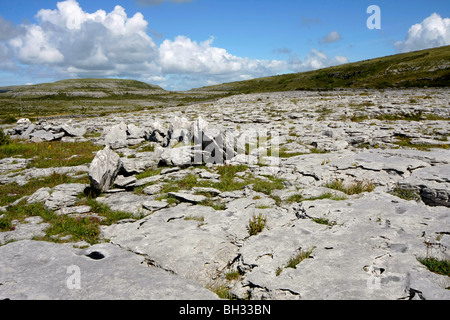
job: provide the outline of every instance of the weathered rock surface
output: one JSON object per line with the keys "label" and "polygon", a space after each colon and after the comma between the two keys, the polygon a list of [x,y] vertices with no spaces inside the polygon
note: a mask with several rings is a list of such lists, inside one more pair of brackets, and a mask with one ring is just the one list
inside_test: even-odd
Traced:
{"label": "weathered rock surface", "polygon": [[79,166],[66,167],[46,168],[32,168],[23,170],[19,172],[13,172],[0,176],[0,184],[16,183],[19,185],[24,185],[28,183],[30,179],[35,178],[47,177],[55,174],[62,175],[66,174],[70,176],[74,176],[87,173],[90,169],[84,165]]}
{"label": "weathered rock surface", "polygon": [[183,204],[173,208],[160,210],[145,218],[136,222],[108,227],[103,230],[105,237],[111,237],[111,242],[138,253],[149,257],[151,264],[160,268],[196,281],[204,285],[211,285],[218,276],[219,272],[225,270],[227,263],[235,257],[237,250],[236,246],[226,241],[225,232],[217,227],[212,231],[206,230],[198,227],[199,222],[195,220],[184,220],[187,216],[207,217],[217,214],[213,208]]}
{"label": "weathered rock surface", "polygon": [[12,241],[26,240],[30,240],[36,237],[40,237],[45,236],[45,230],[51,225],[47,223],[44,223],[42,218],[38,216],[35,216],[26,218],[21,224],[17,221],[13,221],[13,230],[10,231],[0,232],[0,246]]}
{"label": "weathered rock surface", "polygon": [[414,171],[408,178],[399,182],[399,186],[402,188],[414,190],[420,194],[422,201],[428,205],[435,206],[443,206],[450,207],[450,165],[442,165],[438,166],[429,167],[419,170]]}
{"label": "weathered rock surface", "polygon": [[[233,96],[213,102],[206,109],[204,104],[175,107],[160,114],[156,111],[84,119],[65,125],[63,120],[35,123],[25,121],[6,130],[15,138],[36,139],[84,139],[85,132],[92,135],[91,141],[104,146],[89,168],[85,166],[38,169],[27,169],[27,160],[19,157],[0,159],[0,184],[16,183],[21,187],[32,178],[47,176],[55,172],[78,176],[91,176],[91,187],[102,193],[96,200],[114,210],[134,213],[132,217],[101,228],[101,239],[110,242],[91,246],[84,250],[74,249],[71,244],[48,244],[22,240],[44,235],[49,225],[38,216],[13,221],[13,228],[0,234],[0,298],[96,299],[153,299],[218,298],[205,288],[227,287],[232,297],[240,299],[449,299],[450,278],[430,271],[416,259],[427,256],[449,261],[450,233],[450,151],[448,147],[449,89],[413,90],[302,92],[269,93]],[[40,189],[0,208],[0,218],[8,213],[9,207],[22,202],[41,203],[59,215],[92,215],[90,206],[78,203],[81,185],[75,188],[65,185]],[[224,183],[216,163],[223,159],[227,165],[246,165],[231,178],[236,184],[252,178],[268,182],[282,178],[283,189],[264,190],[265,185],[250,183],[239,190],[223,191]],[[374,187],[373,191],[351,195],[326,187],[327,183],[340,180],[345,183],[368,182]],[[81,271],[81,290],[67,290],[67,271],[59,266],[60,261],[64,266],[77,265]],[[164,193],[166,185],[193,174],[201,186]],[[259,215],[266,220],[262,232],[250,236],[250,221]],[[394,195],[397,188],[415,191],[417,198],[406,200]],[[288,263],[300,253],[309,251],[308,257],[290,268]],[[105,257],[99,260],[86,257],[95,250]],[[39,284],[34,277],[44,269],[49,270]],[[414,121],[401,119],[420,112],[423,117]],[[233,280],[226,279],[228,274],[237,270],[240,276]],[[52,273],[59,282],[53,284],[48,281]],[[413,94],[418,103],[409,103]],[[232,149],[229,159],[224,152]],[[399,120],[382,120],[396,116]]]}
{"label": "weathered rock surface", "polygon": [[143,205],[144,201],[151,200],[148,196],[141,195],[137,195],[132,193],[124,192],[119,192],[115,193],[109,195],[97,198],[97,202],[98,201],[107,205],[113,210],[118,211],[123,211],[132,213],[138,216],[142,214],[150,214],[150,211],[144,210]]}
{"label": "weathered rock surface", "polygon": [[[431,273],[417,261],[417,257],[424,257],[432,251],[441,258],[448,259],[448,253],[434,240],[441,232],[443,225],[449,225],[449,216],[447,210],[443,208],[436,210],[404,201],[398,201],[391,196],[374,193],[358,200],[333,202],[326,200],[302,203],[302,208],[308,218],[296,220],[287,227],[269,230],[249,239],[241,249],[237,268],[246,272],[244,279],[236,284],[233,289],[238,297],[245,298],[250,290],[254,299],[282,299],[286,298],[301,299],[345,299],[408,299],[418,292],[426,299],[450,299],[450,292],[439,284],[445,277]],[[307,251],[313,249],[310,258],[303,261],[295,268],[287,268],[288,261],[301,250]],[[335,222],[332,227],[315,223],[311,218],[323,218]],[[434,243],[428,248],[423,244],[431,239]]]}
{"label": "weathered rock surface", "polygon": [[69,207],[74,205],[78,200],[77,196],[83,193],[88,186],[88,185],[76,183],[69,184],[62,184],[57,186],[53,188],[51,195],[47,198],[44,204],[44,207],[49,210],[56,210],[60,209],[64,207]]}
{"label": "weathered rock surface", "polygon": [[[136,255],[111,244],[100,244],[92,246],[87,249],[75,249],[72,244],[59,244],[31,241],[19,241],[0,247],[0,281],[1,285],[0,299],[45,300],[152,300],[180,299],[187,300],[195,299],[202,300],[217,299],[217,296],[210,291],[191,281],[167,273],[160,269],[153,267],[145,257]],[[26,270],[26,272],[17,272],[21,270]]]}
{"label": "weathered rock surface", "polygon": [[113,125],[112,127],[106,129],[105,140],[105,144],[110,146],[111,149],[116,149],[121,148],[127,146],[127,126],[125,123],[121,122],[121,123],[117,125]]}

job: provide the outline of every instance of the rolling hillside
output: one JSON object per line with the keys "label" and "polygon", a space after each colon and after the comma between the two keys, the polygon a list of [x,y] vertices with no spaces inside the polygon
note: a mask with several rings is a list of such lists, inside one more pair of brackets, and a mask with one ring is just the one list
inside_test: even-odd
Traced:
{"label": "rolling hillside", "polygon": [[304,90],[346,88],[373,88],[377,89],[413,87],[447,87],[450,83],[450,46],[388,56],[306,72],[289,74],[229,83],[199,88],[203,91],[224,91],[232,93],[247,93]]}

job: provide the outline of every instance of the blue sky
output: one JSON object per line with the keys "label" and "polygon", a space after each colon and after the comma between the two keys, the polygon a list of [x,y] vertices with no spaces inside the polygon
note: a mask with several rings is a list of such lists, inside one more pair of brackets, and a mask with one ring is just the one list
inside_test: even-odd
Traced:
{"label": "blue sky", "polygon": [[[323,0],[313,1],[291,0],[112,0],[22,0],[8,1],[0,0],[0,86],[54,81],[69,78],[96,77],[130,78],[160,85],[168,90],[183,90],[213,84],[293,72],[306,71],[338,64],[450,44],[450,2],[446,0],[415,1],[357,0]],[[366,21],[372,15],[365,12],[370,5],[377,5],[380,9],[381,29],[367,29]]]}

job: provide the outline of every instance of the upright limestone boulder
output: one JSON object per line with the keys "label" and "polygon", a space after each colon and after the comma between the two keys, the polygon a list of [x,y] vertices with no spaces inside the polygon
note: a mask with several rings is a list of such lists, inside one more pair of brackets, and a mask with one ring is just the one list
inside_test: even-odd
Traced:
{"label": "upright limestone boulder", "polygon": [[116,177],[121,167],[121,163],[120,156],[115,152],[108,145],[102,150],[97,153],[90,166],[88,174],[89,174],[90,182],[91,187],[94,191],[101,192],[108,190],[113,184]]}
{"label": "upright limestone boulder", "polygon": [[123,122],[120,123],[112,126],[106,129],[105,136],[105,144],[110,145],[112,149],[117,149],[122,148],[127,146],[127,132],[128,126]]}

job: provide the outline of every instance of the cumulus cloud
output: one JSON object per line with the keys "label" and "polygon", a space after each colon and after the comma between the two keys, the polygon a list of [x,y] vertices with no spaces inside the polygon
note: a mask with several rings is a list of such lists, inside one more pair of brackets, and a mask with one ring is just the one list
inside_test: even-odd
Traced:
{"label": "cumulus cloud", "polygon": [[226,74],[230,75],[237,74],[241,75],[247,73],[255,75],[260,74],[266,74],[284,66],[283,61],[255,60],[234,56],[226,51],[225,49],[212,46],[214,39],[212,37],[204,42],[198,43],[184,36],[179,36],[172,40],[165,40],[160,47],[160,63],[163,73],[168,74],[184,73],[193,74],[220,75]]}
{"label": "cumulus cloud", "polygon": [[348,63],[348,58],[344,56],[335,56],[332,58],[328,57],[324,52],[316,50],[317,49],[312,49],[303,61],[294,56],[290,59],[289,64],[289,68],[297,72],[300,72],[313,70],[341,64]]}
{"label": "cumulus cloud", "polygon": [[323,38],[322,41],[324,43],[330,43],[338,41],[342,39],[342,36],[338,33],[340,32],[335,31],[331,31],[328,35]]}
{"label": "cumulus cloud", "polygon": [[409,30],[405,40],[401,41],[395,43],[395,48],[400,52],[406,52],[442,46],[446,45],[450,45],[450,18],[442,18],[438,13],[433,13],[421,22],[412,26]]}
{"label": "cumulus cloud", "polygon": [[214,37],[199,43],[185,36],[178,36],[173,40],[166,39],[161,45],[159,52],[159,61],[162,73],[166,75],[170,75],[170,79],[176,82],[181,82],[199,85],[202,81],[202,85],[217,84],[222,82],[243,80],[275,74],[284,71],[287,67],[286,62],[277,60],[259,60],[242,57],[238,57],[231,54],[224,49],[213,46]]}
{"label": "cumulus cloud", "polygon": [[59,71],[79,75],[79,74],[120,75],[126,70],[135,71],[141,70],[158,57],[158,49],[154,42],[146,33],[147,23],[141,13],[137,13],[132,17],[128,17],[124,9],[117,5],[111,13],[100,10],[91,14],[84,12],[75,0],[58,2],[56,10],[41,9],[36,15],[39,25],[33,24],[24,26],[26,32],[8,41],[21,63],[31,65],[41,64],[54,66]]}

